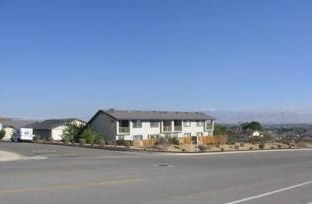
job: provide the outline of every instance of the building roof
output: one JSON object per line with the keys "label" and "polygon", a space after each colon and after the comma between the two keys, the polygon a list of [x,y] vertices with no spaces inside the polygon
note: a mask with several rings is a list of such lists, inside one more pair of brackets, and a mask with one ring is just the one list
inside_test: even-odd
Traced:
{"label": "building roof", "polygon": [[214,120],[215,118],[206,114],[202,112],[183,112],[163,111],[138,111],[118,110],[110,109],[108,110],[101,110],[101,112],[110,116],[118,120]]}
{"label": "building roof", "polygon": [[6,118],[1,121],[1,123],[3,126],[3,128],[7,127],[11,127],[17,129],[28,126],[29,125],[35,123],[39,122],[38,121],[32,120],[28,120],[16,119]]}
{"label": "building roof", "polygon": [[51,119],[36,123],[32,124],[28,126],[29,128],[38,129],[48,129],[48,130],[61,126],[65,125],[74,121],[77,120],[84,123],[86,122],[80,120],[76,118],[67,118],[65,119]]}

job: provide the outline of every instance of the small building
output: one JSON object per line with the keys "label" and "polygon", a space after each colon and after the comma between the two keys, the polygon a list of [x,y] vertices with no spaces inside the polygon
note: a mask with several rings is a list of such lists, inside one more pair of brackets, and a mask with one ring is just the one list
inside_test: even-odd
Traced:
{"label": "small building", "polygon": [[179,112],[157,111],[138,111],[116,110],[111,109],[109,110],[99,110],[91,119],[86,126],[92,128],[102,135],[105,139],[112,140],[138,140],[155,139],[159,137],[177,137],[179,138],[193,136],[213,136],[214,124],[215,118],[212,117],[201,112]]}
{"label": "small building", "polygon": [[69,118],[65,119],[51,119],[29,125],[28,127],[33,129],[33,133],[35,136],[39,136],[42,139],[47,139],[51,138],[56,141],[59,141],[63,139],[63,132],[68,124],[85,125],[85,122],[81,120],[74,118]]}

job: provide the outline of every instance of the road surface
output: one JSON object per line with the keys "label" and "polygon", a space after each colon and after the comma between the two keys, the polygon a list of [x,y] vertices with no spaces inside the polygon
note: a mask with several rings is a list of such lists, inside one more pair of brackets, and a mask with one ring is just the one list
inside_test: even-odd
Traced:
{"label": "road surface", "polygon": [[294,151],[246,153],[211,155],[166,155],[159,153],[118,152],[80,148],[26,143],[0,143],[0,150],[14,152],[24,156],[23,160],[16,161],[0,162],[0,204],[7,204],[111,204],[192,204],[196,203],[215,204],[233,204],[237,203],[268,204],[312,204],[312,151]]}

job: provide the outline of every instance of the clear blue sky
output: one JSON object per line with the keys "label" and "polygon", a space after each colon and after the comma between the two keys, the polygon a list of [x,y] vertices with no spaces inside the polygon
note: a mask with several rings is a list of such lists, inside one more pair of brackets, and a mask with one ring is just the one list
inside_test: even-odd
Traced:
{"label": "clear blue sky", "polygon": [[187,0],[116,0],[106,1],[44,0],[32,1],[0,0],[0,115],[7,116],[36,117],[42,118],[75,116],[80,117],[90,116],[99,108],[170,110],[270,110],[287,109],[300,110],[311,109],[312,103],[312,0]]}

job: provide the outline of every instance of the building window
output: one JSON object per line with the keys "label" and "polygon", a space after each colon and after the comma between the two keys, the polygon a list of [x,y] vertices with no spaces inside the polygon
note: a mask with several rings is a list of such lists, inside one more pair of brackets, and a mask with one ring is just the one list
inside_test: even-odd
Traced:
{"label": "building window", "polygon": [[151,139],[158,139],[159,135],[157,134],[150,134],[149,137]]}
{"label": "building window", "polygon": [[202,121],[196,121],[196,126],[199,127],[203,127],[204,126],[204,122]]}
{"label": "building window", "polygon": [[190,121],[185,121],[183,122],[184,126],[185,127],[190,127]]}
{"label": "building window", "polygon": [[137,141],[138,140],[142,140],[143,138],[143,136],[141,135],[134,135],[133,138],[133,140]]}
{"label": "building window", "polygon": [[153,128],[158,128],[159,126],[159,122],[157,121],[151,121],[150,123],[150,127]]}
{"label": "building window", "polygon": [[133,128],[142,128],[142,124],[141,120],[135,120],[137,121],[133,121]]}

